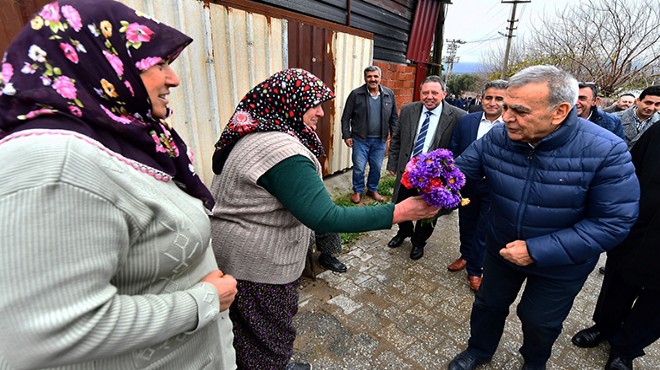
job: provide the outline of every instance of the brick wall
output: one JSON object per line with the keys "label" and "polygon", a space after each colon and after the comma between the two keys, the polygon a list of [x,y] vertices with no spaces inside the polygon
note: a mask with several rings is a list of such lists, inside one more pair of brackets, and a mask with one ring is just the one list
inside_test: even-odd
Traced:
{"label": "brick wall", "polygon": [[387,62],[381,61],[374,61],[374,65],[382,69],[382,75],[381,84],[393,90],[396,98],[397,108],[400,110],[402,106],[413,101],[413,97],[415,86],[415,67],[411,66]]}

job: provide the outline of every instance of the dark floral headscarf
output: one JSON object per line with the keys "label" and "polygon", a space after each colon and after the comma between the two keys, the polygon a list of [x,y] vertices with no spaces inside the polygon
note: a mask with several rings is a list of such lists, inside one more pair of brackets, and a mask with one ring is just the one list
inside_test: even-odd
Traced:
{"label": "dark floral headscarf", "polygon": [[316,132],[304,124],[303,117],[306,111],[315,106],[335,97],[333,92],[317,77],[306,70],[289,68],[276,73],[249,91],[241,100],[215,146],[216,150],[214,157],[214,172],[219,174],[222,166],[217,164],[219,158],[226,159],[233,146],[241,137],[254,132],[279,131],[286,133],[295,137],[317,157],[325,155],[324,150]]}
{"label": "dark floral headscarf", "polygon": [[162,61],[172,62],[192,40],[184,34],[118,2],[111,0],[61,0],[46,5],[36,14],[12,42],[2,60],[2,73],[0,79],[0,138],[17,131],[37,128],[70,130],[91,137],[113,151],[170,175],[178,185],[188,193],[202,200],[207,208],[211,209],[214,203],[211,194],[194,172],[187,147],[178,134],[163,121],[152,117],[149,97],[139,74]]}

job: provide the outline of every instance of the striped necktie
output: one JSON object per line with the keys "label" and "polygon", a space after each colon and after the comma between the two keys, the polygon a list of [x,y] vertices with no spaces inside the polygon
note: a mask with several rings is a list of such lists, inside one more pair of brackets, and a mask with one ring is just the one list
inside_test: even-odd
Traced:
{"label": "striped necktie", "polygon": [[411,158],[417,156],[422,153],[425,141],[426,136],[428,131],[430,121],[430,117],[433,113],[430,111],[425,111],[426,117],[423,122],[414,147],[413,153]]}

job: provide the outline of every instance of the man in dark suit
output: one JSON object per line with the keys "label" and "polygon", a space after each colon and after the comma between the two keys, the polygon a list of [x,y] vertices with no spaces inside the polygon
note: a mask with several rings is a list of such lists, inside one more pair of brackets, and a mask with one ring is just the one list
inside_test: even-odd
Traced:
{"label": "man in dark suit", "polygon": [[[461,195],[470,199],[470,204],[459,208],[460,257],[448,266],[449,271],[458,271],[467,267],[468,278],[471,289],[476,292],[481,285],[483,260],[486,246],[485,231],[490,203],[488,195],[488,189],[484,180],[476,181],[467,180],[466,184],[461,191]],[[482,96],[482,102],[483,112],[470,113],[461,117],[453,133],[449,148],[456,158],[475,141],[479,139],[484,135],[497,123],[503,123],[502,116],[502,106],[507,82],[503,80],[494,80],[485,84]]]}
{"label": "man in dark suit", "polygon": [[[438,76],[433,75],[427,77],[422,83],[420,89],[421,101],[408,104],[401,109],[399,121],[392,134],[389,151],[387,169],[389,173],[397,176],[392,199],[398,203],[409,197],[418,195],[418,191],[401,186],[401,178],[407,164],[411,158],[422,153],[426,153],[439,148],[448,148],[452,133],[458,121],[466,112],[445,102],[446,89],[444,81]],[[407,237],[411,237],[412,247],[410,258],[416,260],[422,257],[426,243],[433,231],[436,221],[431,223],[419,221],[415,224],[408,222],[400,223],[398,232],[387,245],[391,248],[399,247]]]}

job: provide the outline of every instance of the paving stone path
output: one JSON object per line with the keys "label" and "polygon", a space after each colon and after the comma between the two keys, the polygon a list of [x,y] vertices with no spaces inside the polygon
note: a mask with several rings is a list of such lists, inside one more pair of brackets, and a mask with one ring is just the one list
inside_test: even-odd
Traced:
{"label": "paving stone path", "polygon": [[[385,246],[397,229],[366,233],[340,258],[350,269],[342,274],[325,271],[316,265],[317,279],[312,281],[308,270],[301,281],[299,312],[295,319],[298,335],[295,343],[294,360],[311,362],[315,370],[324,369],[446,369],[448,362],[466,347],[469,331],[468,322],[474,295],[468,286],[466,271],[450,272],[445,267],[458,256],[458,214],[454,211],[439,223],[425,250],[425,256],[416,262],[409,259],[410,241],[393,250]],[[564,325],[564,329],[554,346],[548,369],[603,369],[608,355],[609,345],[604,343],[593,349],[581,349],[572,345],[569,340],[575,332],[591,324],[591,317],[603,277],[595,270],[588,279]],[[518,350],[522,342],[520,323],[513,308],[509,315],[502,340],[492,362],[477,369],[519,369],[523,362]],[[660,369],[660,344],[657,342],[647,349],[647,355],[634,361],[635,369]],[[600,265],[605,264],[602,256]]]}

